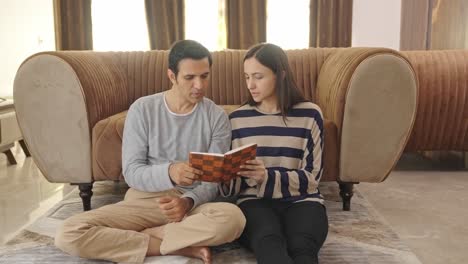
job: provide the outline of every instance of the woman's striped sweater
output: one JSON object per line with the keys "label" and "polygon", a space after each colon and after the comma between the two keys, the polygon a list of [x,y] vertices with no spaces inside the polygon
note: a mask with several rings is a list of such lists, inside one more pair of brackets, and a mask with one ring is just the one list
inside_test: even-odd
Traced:
{"label": "woman's striped sweater", "polygon": [[322,153],[324,144],[323,121],[321,110],[318,106],[310,102],[297,103],[288,113],[285,121],[281,114],[272,114],[262,113],[256,106],[244,105],[230,114],[230,118],[232,129],[232,149],[251,143],[257,143],[257,159],[261,159],[265,164],[267,178],[259,185],[252,179],[241,177],[231,181],[229,185],[222,185],[220,191],[223,196],[231,196],[238,195],[238,204],[246,200],[261,198],[295,202],[308,200],[323,203],[323,199],[318,190],[318,184],[322,175],[323,167]]}

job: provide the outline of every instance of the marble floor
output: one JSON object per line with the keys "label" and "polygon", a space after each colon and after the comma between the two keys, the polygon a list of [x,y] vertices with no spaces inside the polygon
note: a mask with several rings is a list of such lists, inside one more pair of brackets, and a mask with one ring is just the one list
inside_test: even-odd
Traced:
{"label": "marble floor", "polygon": [[7,160],[5,155],[0,152],[0,245],[5,243],[23,228],[31,223],[57,203],[69,192],[74,188],[67,184],[50,183],[44,178],[31,158],[26,158],[18,143],[12,150],[18,164],[16,165],[7,165]]}
{"label": "marble floor", "polygon": [[468,253],[465,246],[468,242],[468,228],[466,224],[468,216],[468,173],[460,159],[450,159],[440,162],[436,162],[413,155],[405,155],[385,182],[378,184],[363,183],[358,185],[358,189],[386,220],[403,241],[409,246],[418,257],[422,263],[432,264],[447,263],[455,264],[467,263]]}
{"label": "marble floor", "polygon": [[[423,263],[433,264],[440,263],[465,263],[468,256],[465,246],[468,241],[468,227],[464,224],[468,218],[468,207],[464,206],[468,199],[468,171],[459,169],[459,164],[445,164],[441,165],[413,155],[405,155],[385,182],[378,184],[370,184],[364,183],[357,185],[357,189],[364,195]],[[0,246],[37,218],[51,208],[73,189],[67,184],[48,183],[35,165],[31,158],[26,158],[18,145],[13,152],[18,161],[17,165],[7,166],[6,156],[0,153]]]}

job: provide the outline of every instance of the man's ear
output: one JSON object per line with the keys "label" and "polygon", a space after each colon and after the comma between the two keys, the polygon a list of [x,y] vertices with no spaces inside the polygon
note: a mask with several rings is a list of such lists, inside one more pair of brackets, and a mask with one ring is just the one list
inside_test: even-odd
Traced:
{"label": "man's ear", "polygon": [[172,84],[176,84],[177,82],[175,73],[170,69],[168,69],[167,72],[168,77],[170,80]]}

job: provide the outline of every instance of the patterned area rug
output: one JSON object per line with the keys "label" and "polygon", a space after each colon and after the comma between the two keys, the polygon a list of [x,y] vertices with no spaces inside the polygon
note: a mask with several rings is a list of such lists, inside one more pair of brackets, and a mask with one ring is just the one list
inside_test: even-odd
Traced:
{"label": "patterned area rug", "polygon": [[[326,204],[330,225],[328,237],[319,255],[320,264],[351,263],[356,264],[395,263],[417,264],[421,263],[417,258],[392,230],[384,220],[357,190],[352,199],[351,211],[346,212],[341,209],[342,205],[336,183],[323,183],[320,189],[326,199]],[[4,246],[0,247],[0,263],[110,263],[105,261],[90,260],[69,256],[53,246],[53,238],[56,229],[61,222],[68,217],[82,211],[82,204],[77,192],[73,191],[68,196]],[[243,248],[236,242],[213,248],[213,263],[256,263],[255,259],[251,252]],[[93,208],[116,202],[122,199],[127,187],[122,184],[115,184],[111,182],[102,182],[95,184],[92,202]],[[179,264],[202,263],[198,260],[179,256],[147,257],[145,263],[158,264]]]}

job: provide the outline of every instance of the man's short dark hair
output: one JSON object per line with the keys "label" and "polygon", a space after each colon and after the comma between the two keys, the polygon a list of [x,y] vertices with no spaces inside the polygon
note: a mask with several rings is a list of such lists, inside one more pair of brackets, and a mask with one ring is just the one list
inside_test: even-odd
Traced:
{"label": "man's short dark hair", "polygon": [[188,58],[196,60],[200,60],[206,58],[208,58],[210,68],[212,64],[212,59],[211,54],[206,47],[199,43],[195,41],[191,40],[181,40],[174,43],[171,48],[169,54],[169,69],[177,76],[179,70],[178,67],[181,60]]}

